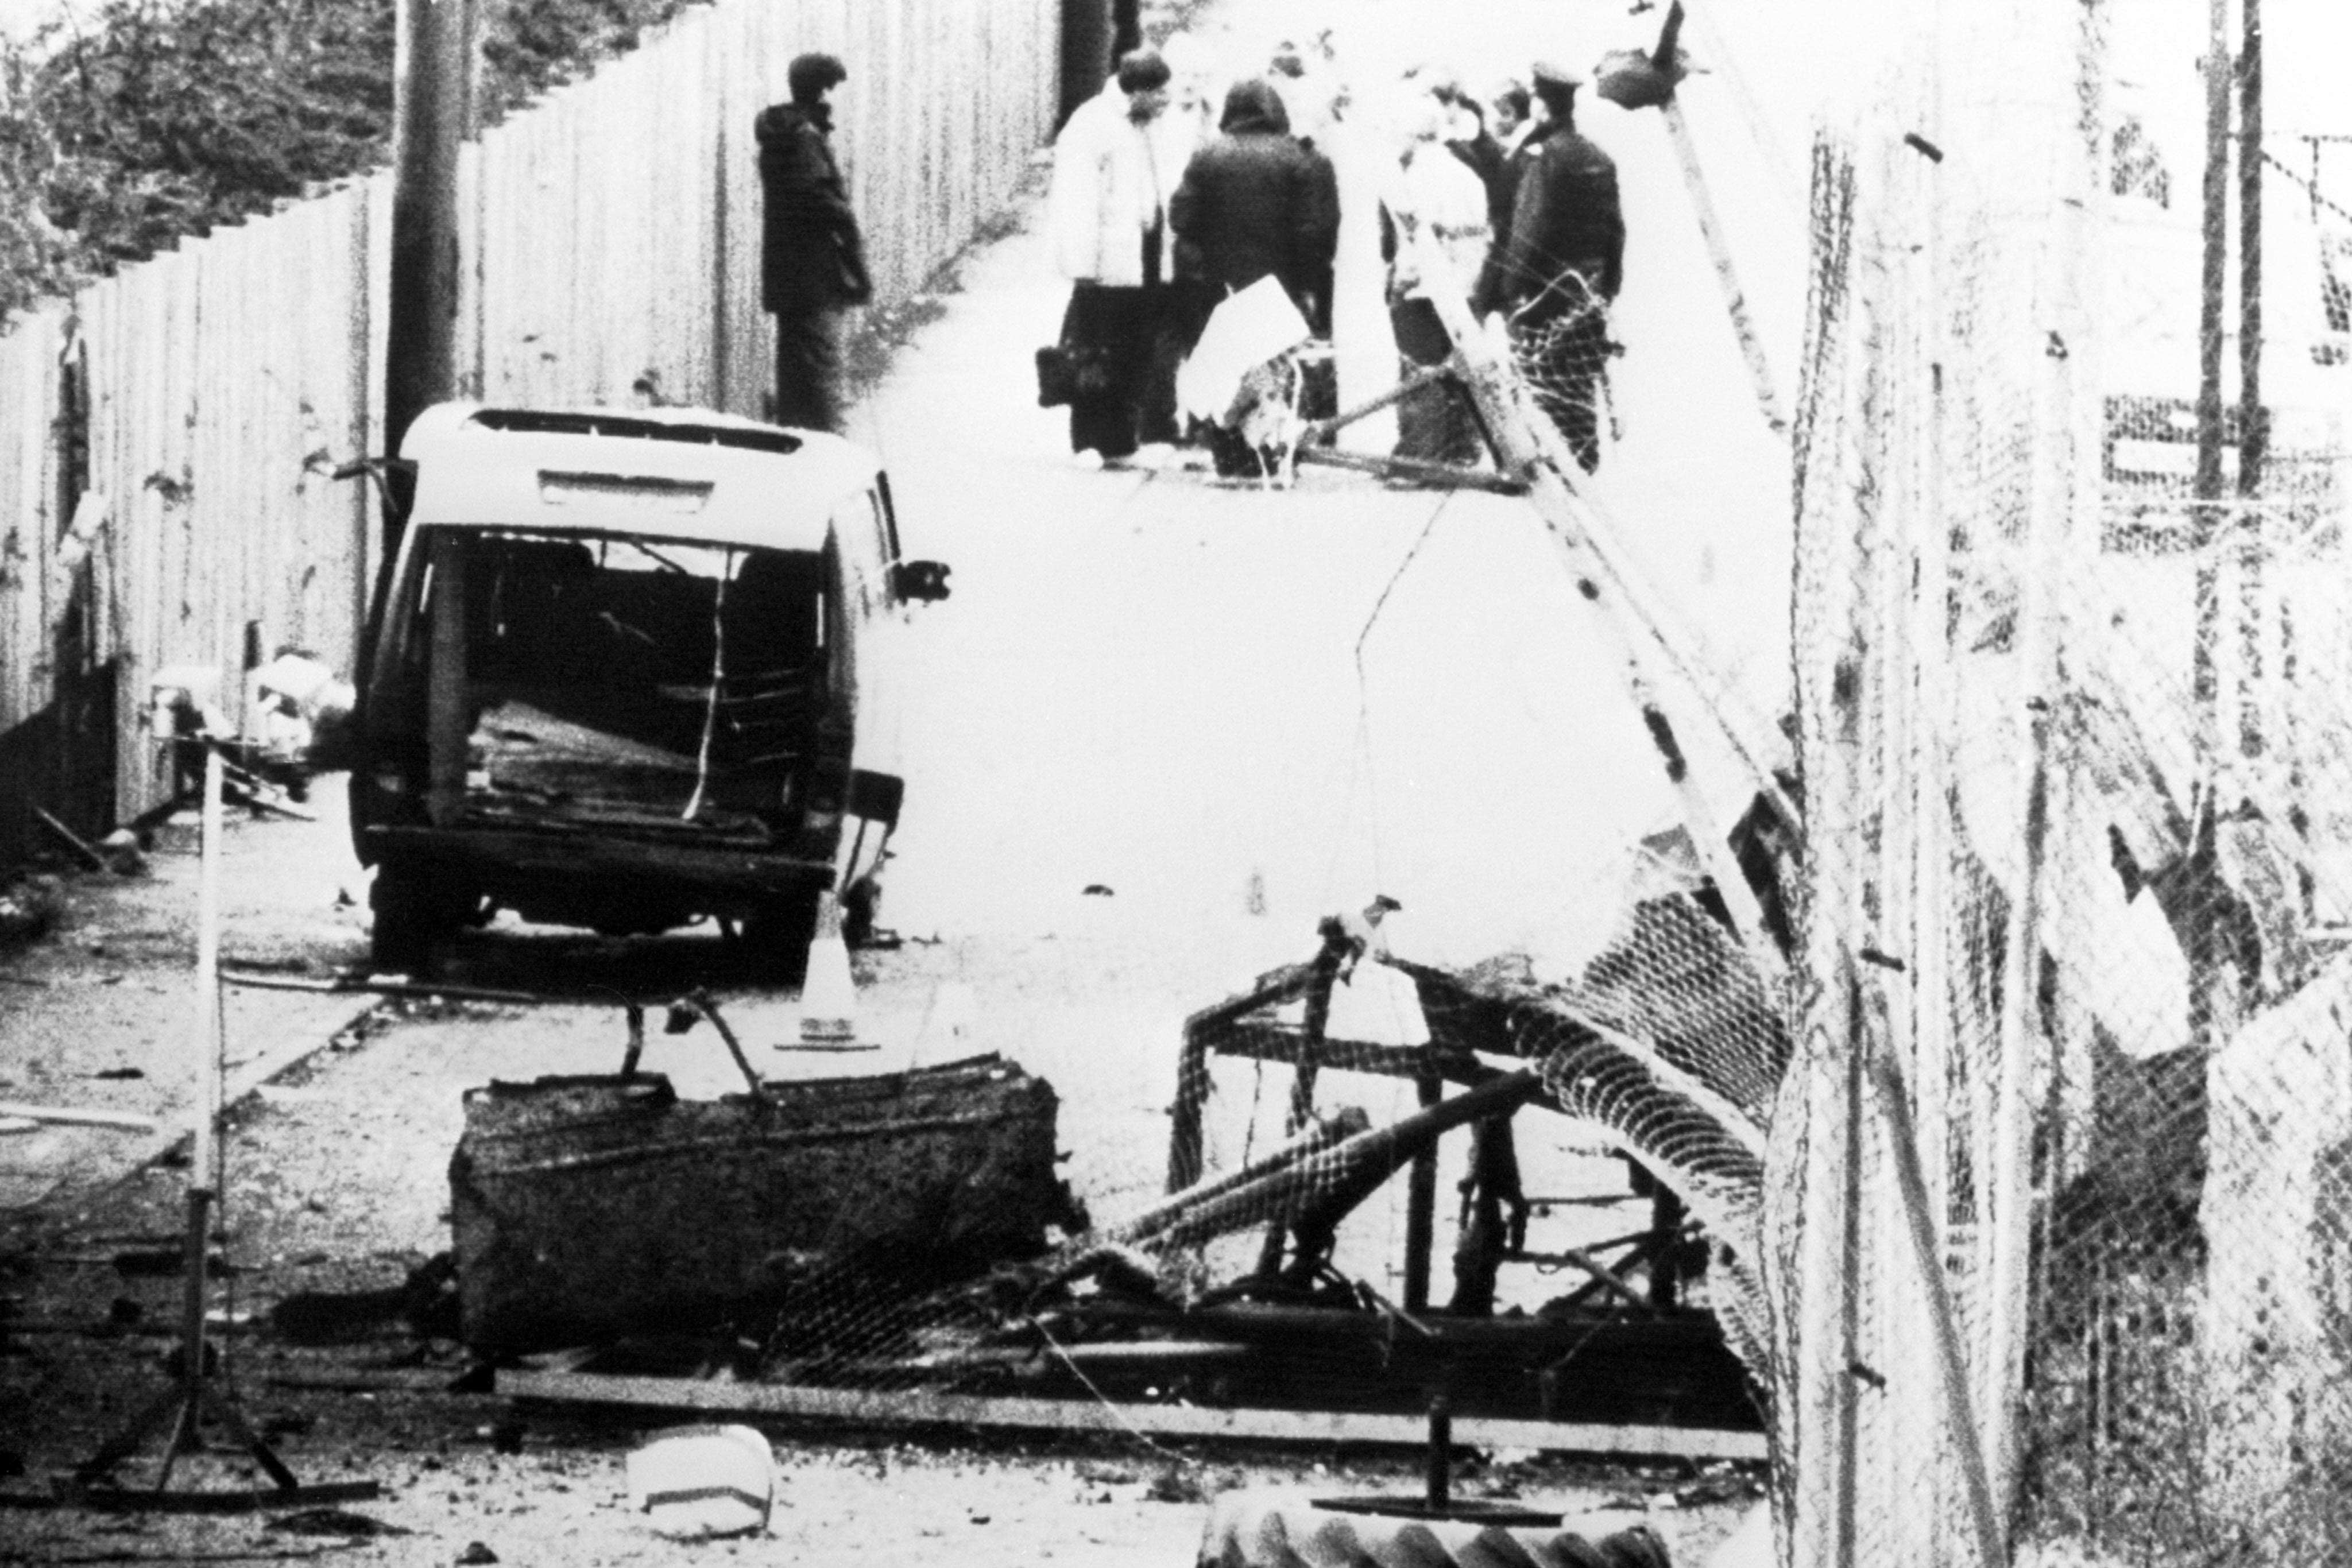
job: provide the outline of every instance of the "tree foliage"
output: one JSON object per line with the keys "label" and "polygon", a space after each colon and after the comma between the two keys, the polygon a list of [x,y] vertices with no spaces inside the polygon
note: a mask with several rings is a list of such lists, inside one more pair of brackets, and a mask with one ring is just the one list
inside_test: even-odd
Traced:
{"label": "tree foliage", "polygon": [[[26,45],[0,47],[0,318],[85,278],[299,195],[310,187],[366,171],[387,159],[392,128],[394,0],[110,0],[87,29],[55,25]],[[610,56],[625,51],[690,0],[482,0],[482,101],[493,120]]]}

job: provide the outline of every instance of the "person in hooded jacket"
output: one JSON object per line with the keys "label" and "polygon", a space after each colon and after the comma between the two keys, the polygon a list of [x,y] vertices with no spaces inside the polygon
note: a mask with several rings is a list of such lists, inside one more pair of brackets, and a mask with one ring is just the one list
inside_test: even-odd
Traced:
{"label": "person in hooded jacket", "polygon": [[1290,135],[1288,118],[1274,88],[1263,79],[1247,78],[1229,89],[1217,136],[1194,154],[1170,204],[1176,274],[1190,284],[1200,322],[1217,300],[1271,274],[1278,278],[1318,336],[1329,336],[1332,269],[1339,220],[1336,173],[1329,159],[1301,145]]}
{"label": "person in hooded jacket", "polygon": [[840,59],[829,55],[807,54],[793,59],[787,70],[790,101],[763,110],[753,123],[763,193],[761,304],[776,319],[776,387],[773,416],[778,423],[827,431],[840,430],[841,321],[845,308],[867,303],[872,294],[862,235],[830,143],[833,115],[825,96],[848,76]]}
{"label": "person in hooded jacket", "polygon": [[1073,286],[1061,332],[1061,347],[1087,366],[1069,403],[1070,444],[1083,464],[1122,461],[1137,453],[1164,307],[1165,189],[1152,125],[1166,106],[1171,71],[1158,53],[1144,48],[1126,54],[1104,90],[1074,111],[1056,139],[1048,210],[1057,264]]}

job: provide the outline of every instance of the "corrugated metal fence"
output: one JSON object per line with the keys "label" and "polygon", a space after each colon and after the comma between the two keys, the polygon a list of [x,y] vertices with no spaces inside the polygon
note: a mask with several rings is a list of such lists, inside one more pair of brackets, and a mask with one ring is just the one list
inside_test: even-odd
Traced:
{"label": "corrugated metal fence", "polygon": [[[135,726],[152,675],[177,664],[222,669],[232,713],[247,653],[297,643],[349,669],[372,573],[376,510],[363,486],[331,479],[335,466],[378,450],[390,191],[383,173],[181,246],[21,319],[0,343],[0,869],[24,858],[36,803],[87,831],[158,802],[168,785]],[[835,97],[840,152],[865,227],[881,304],[908,295],[1009,198],[1052,126],[1059,91],[1059,0],[721,0],[688,12],[633,54],[557,92],[466,147],[460,176],[464,262],[457,369],[467,393],[530,403],[625,402],[649,371],[662,398],[761,414],[772,370],[772,324],[758,307],[760,192],[750,126],[758,109],[783,98],[788,60],[813,48],[840,54],[853,73]],[[104,517],[85,557],[70,538],[103,501]]]}

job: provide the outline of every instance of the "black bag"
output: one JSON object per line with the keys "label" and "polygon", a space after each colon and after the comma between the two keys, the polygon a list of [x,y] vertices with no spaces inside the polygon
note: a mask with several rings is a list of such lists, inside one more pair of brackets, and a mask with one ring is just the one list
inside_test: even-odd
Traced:
{"label": "black bag", "polygon": [[1097,397],[1109,391],[1110,380],[1106,350],[1065,343],[1039,348],[1035,352],[1039,407],[1065,406],[1082,397]]}
{"label": "black bag", "polygon": [[1066,405],[1072,401],[1076,389],[1075,371],[1065,350],[1055,344],[1035,350],[1035,360],[1039,406],[1047,408]]}

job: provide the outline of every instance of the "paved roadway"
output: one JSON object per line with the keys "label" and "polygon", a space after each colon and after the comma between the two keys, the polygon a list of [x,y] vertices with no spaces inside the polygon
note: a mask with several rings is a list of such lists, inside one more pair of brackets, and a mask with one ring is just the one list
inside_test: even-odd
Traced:
{"label": "paved roadway", "polygon": [[[907,553],[951,563],[953,597],[919,611],[903,641],[905,812],[881,919],[909,939],[899,951],[859,956],[866,1031],[888,1064],[1002,1049],[1057,1084],[1074,1181],[1104,1215],[1134,1206],[1160,1181],[1179,1022],[1185,1013],[1312,949],[1317,916],[1390,894],[1399,952],[1465,963],[1516,946],[1561,973],[1605,936],[1635,839],[1671,820],[1672,802],[1617,679],[1530,507],[1508,497],[1389,489],[1368,478],[1313,470],[1290,491],[1221,485],[1198,473],[1084,472],[1069,464],[1059,413],[1034,406],[1030,351],[1054,333],[1065,293],[1034,225],[970,258],[943,313],[904,354],[850,433],[879,448],[893,476]],[[1612,459],[1608,493],[1654,574],[1696,591],[1688,610],[1769,705],[1786,661],[1773,647],[1788,577],[1769,520],[1769,444],[1738,380],[1706,398],[1675,366],[1634,357],[1621,380],[1627,442]],[[618,1036],[610,1013],[411,1026],[393,1038],[439,1095],[483,1076],[603,1065]],[[503,927],[461,949],[461,969],[509,980],[577,943]],[[1238,1155],[1254,1098],[1271,1114],[1286,1086],[1227,1069],[1211,1152]],[[789,1039],[795,1019],[789,997],[744,995],[731,1009],[755,1041]],[[1370,984],[1341,996],[1340,1030],[1397,1029],[1393,995]],[[680,1041],[656,1052],[718,1091],[728,1077],[714,1049]],[[1385,1116],[1407,1108],[1401,1085],[1334,1080],[1331,1092]],[[655,945],[639,973],[697,962],[692,937]],[[1628,340],[1646,341],[1639,281],[1625,306]],[[780,1071],[835,1071],[845,1059],[783,1056]]]}
{"label": "paved roadway", "polygon": [[[954,597],[919,611],[904,641],[906,813],[881,918],[907,945],[858,957],[867,1058],[768,1053],[794,1031],[790,996],[738,989],[728,1011],[776,1071],[812,1073],[1003,1050],[1056,1083],[1074,1182],[1103,1217],[1138,1205],[1160,1182],[1179,1023],[1185,1013],[1312,949],[1317,917],[1385,893],[1404,904],[1391,928],[1401,953],[1464,963],[1517,946],[1562,973],[1605,936],[1635,839],[1671,820],[1672,804],[1638,726],[1531,509],[1509,498],[1386,489],[1371,479],[1316,470],[1286,492],[1221,486],[1196,473],[1080,472],[1068,462],[1059,413],[1034,407],[1030,353],[1055,330],[1064,293],[1034,225],[982,251],[853,427],[891,466],[908,552],[952,563]],[[1719,317],[1676,307],[1713,287],[1695,246],[1666,243],[1679,188],[1628,183],[1638,245],[1620,332],[1634,348],[1618,382],[1626,440],[1608,462],[1603,489],[1652,573],[1670,583],[1761,706],[1778,702],[1786,544],[1769,512],[1783,491]],[[383,1245],[435,1249],[461,1091],[488,1078],[610,1069],[621,1033],[609,1008],[416,1018],[324,1064],[305,1092],[253,1128],[259,1162],[291,1172],[345,1112],[365,1124],[344,1179],[314,1170],[322,1217],[341,1215],[362,1185]],[[630,977],[647,988],[694,980],[716,944],[700,933],[623,947],[502,924],[460,942],[449,977],[510,985]],[[1272,1117],[1287,1084],[1236,1066],[1222,1071],[1211,1155],[1239,1155],[1254,1101]],[[732,1073],[713,1041],[657,1040],[649,1065],[675,1071],[685,1092],[723,1092]],[[1343,993],[1335,1030],[1359,1034],[1402,1027],[1392,994],[1370,982]],[[1333,1078],[1327,1094],[1387,1117],[1407,1108],[1402,1085]],[[1607,1166],[1538,1166],[1532,1182],[1610,1180]],[[1399,1223],[1393,1210],[1368,1218],[1378,1248]],[[1740,791],[1716,768],[1726,804]]]}

